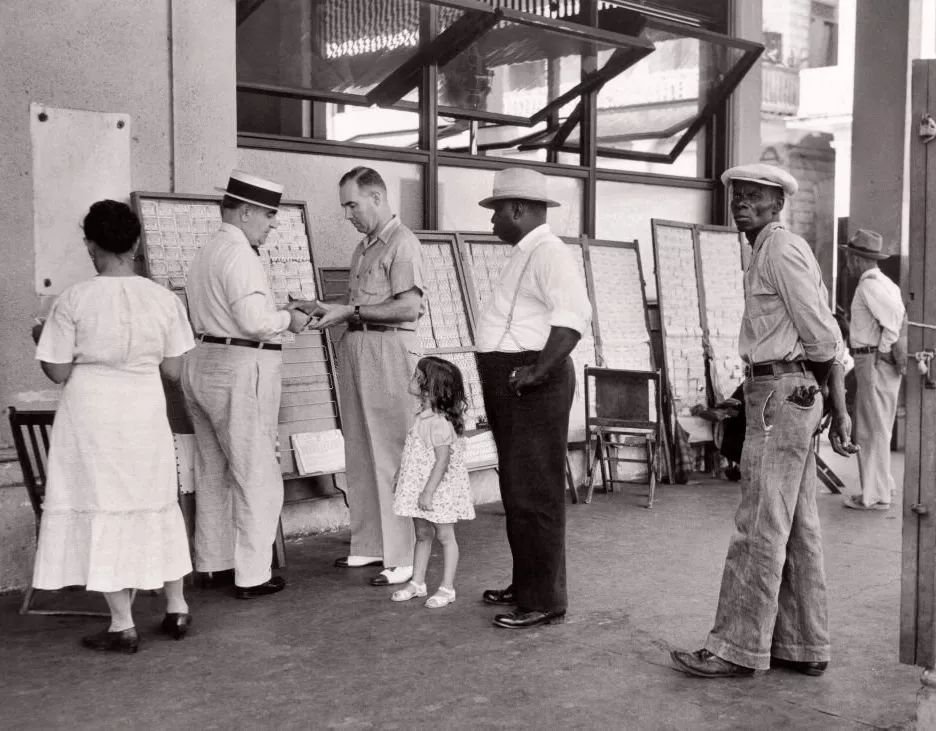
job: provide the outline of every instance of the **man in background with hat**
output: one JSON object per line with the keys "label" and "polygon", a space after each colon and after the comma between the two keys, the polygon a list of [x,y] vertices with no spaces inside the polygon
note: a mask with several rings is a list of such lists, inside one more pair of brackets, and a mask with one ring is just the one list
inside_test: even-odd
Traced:
{"label": "man in background with hat", "polygon": [[506,516],[506,527],[513,560],[512,582],[507,588],[484,591],[483,598],[486,603],[515,606],[514,611],[496,615],[494,625],[506,628],[527,628],[563,619],[567,606],[565,554],[565,495],[564,466],[567,449],[569,416],[576,380],[570,354],[590,323],[591,307],[580,265],[546,222],[548,208],[560,205],[547,196],[546,176],[525,168],[511,168],[495,173],[492,195],[478,204],[494,211],[491,220],[494,234],[514,248],[480,317],[477,336],[478,363],[486,412],[498,451],[500,489]]}
{"label": "man in background with hat", "polygon": [[183,373],[183,386],[194,429],[196,444],[195,475],[196,510],[195,529],[195,569],[200,572],[226,572],[233,568],[236,597],[245,599],[277,592],[286,586],[283,577],[271,577],[272,548],[283,503],[283,483],[276,450],[281,384],[282,346],[278,337],[285,331],[300,332],[310,319],[300,310],[277,310],[258,250],[277,223],[276,217],[283,190],[281,185],[235,170],[223,192],[221,227],[197,253],[188,272],[186,294],[198,347],[187,356]]}
{"label": "man in background with hat", "polygon": [[390,209],[386,184],[377,171],[360,165],[345,173],[339,181],[339,199],[346,218],[364,236],[352,254],[348,295],[344,303],[303,302],[301,307],[317,318],[313,326],[321,329],[347,323],[347,329],[338,342],[338,382],[341,405],[351,523],[350,555],[337,558],[336,567],[351,568],[383,564],[384,569],[370,580],[371,585],[384,586],[409,582],[413,572],[414,533],[412,519],[395,515],[392,509],[395,471],[399,468],[406,436],[415,418],[417,402],[409,387],[421,352],[416,333],[418,318],[423,314],[423,274],[420,242]]}
{"label": "man in background with hat", "polygon": [[899,287],[879,269],[878,262],[889,257],[883,250],[883,238],[877,232],[859,229],[848,243],[840,247],[846,252],[848,273],[859,280],[852,300],[849,336],[852,354],[855,361],[856,388],[855,405],[855,442],[862,447],[858,455],[861,493],[845,498],[844,507],[862,510],[888,510],[896,486],[890,469],[890,445],[902,372],[906,366],[906,349],[900,337],[905,311]]}
{"label": "man in background with hat", "polygon": [[783,228],[779,218],[786,198],[796,193],[797,181],[783,169],[761,164],[732,167],[721,176],[729,191],[730,208],[737,226],[752,247],[751,261],[744,275],[745,308],[740,329],[739,348],[747,373],[744,389],[747,423],[741,459],[741,498],[724,568],[715,622],[704,648],[694,652],[671,651],[676,668],[696,677],[712,678],[746,676],[775,665],[815,677],[825,672],[830,652],[822,545],[816,501],[817,476],[812,441],[823,414],[822,387],[828,385],[832,417],[830,438],[835,451],[846,456],[857,449],[850,443],[851,424],[846,410],[841,359],[844,348],[815,256],[805,240]]}

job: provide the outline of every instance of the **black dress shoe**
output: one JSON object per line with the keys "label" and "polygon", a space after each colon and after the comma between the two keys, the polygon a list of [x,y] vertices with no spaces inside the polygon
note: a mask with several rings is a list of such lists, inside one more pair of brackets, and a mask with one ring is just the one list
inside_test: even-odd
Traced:
{"label": "black dress shoe", "polygon": [[484,591],[482,597],[485,603],[496,605],[512,605],[516,604],[516,599],[513,588],[514,587],[510,586],[502,590],[492,589]]}
{"label": "black dress shoe", "polygon": [[225,570],[210,572],[197,572],[195,581],[196,585],[206,588],[222,588],[234,585],[235,573],[233,568]]}
{"label": "black dress shoe", "polygon": [[739,665],[723,659],[705,649],[701,649],[693,652],[671,650],[670,655],[676,669],[694,677],[711,678],[746,677],[754,674],[754,669]]}
{"label": "black dress shoe", "polygon": [[274,576],[265,583],[249,587],[245,587],[235,586],[235,596],[240,599],[248,599],[276,593],[284,589],[286,585],[285,578],[278,576]]}
{"label": "black dress shoe", "polygon": [[128,654],[137,653],[139,646],[139,635],[134,627],[116,632],[105,630],[82,638],[81,642],[84,647],[94,650],[101,651],[120,652]]}
{"label": "black dress shoe", "polygon": [[188,613],[167,613],[162,621],[160,628],[163,633],[167,634],[177,640],[182,639],[187,633],[192,621],[192,616]]}
{"label": "black dress shoe", "polygon": [[523,629],[548,624],[563,622],[566,614],[565,610],[555,611],[523,610],[519,609],[509,613],[496,615],[493,621],[494,626],[513,629]]}
{"label": "black dress shoe", "polygon": [[828,666],[828,661],[795,661],[771,656],[771,667],[781,667],[806,675],[816,677],[820,676],[824,673]]}

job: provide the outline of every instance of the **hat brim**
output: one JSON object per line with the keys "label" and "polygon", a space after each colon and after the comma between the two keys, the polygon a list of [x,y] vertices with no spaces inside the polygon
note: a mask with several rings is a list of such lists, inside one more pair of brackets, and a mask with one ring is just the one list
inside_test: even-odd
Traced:
{"label": "hat brim", "polygon": [[496,202],[503,200],[522,200],[535,202],[545,204],[547,208],[558,207],[562,204],[551,199],[527,196],[507,195],[501,195],[499,196],[490,196],[479,201],[478,205],[488,209],[493,209]]}
{"label": "hat brim", "polygon": [[219,187],[215,187],[215,190],[219,191],[225,194],[225,196],[271,210],[279,210],[279,206],[274,206],[254,200],[228,192],[226,188]]}
{"label": "hat brim", "polygon": [[758,178],[739,176],[734,176],[728,179],[728,183],[731,183],[735,181],[744,181],[753,183],[768,187],[778,188],[785,191],[785,186],[779,183]]}
{"label": "hat brim", "polygon": [[840,243],[839,248],[849,253],[863,258],[875,260],[884,260],[890,258],[891,254],[873,252],[868,250],[860,249],[847,244],[841,245]]}

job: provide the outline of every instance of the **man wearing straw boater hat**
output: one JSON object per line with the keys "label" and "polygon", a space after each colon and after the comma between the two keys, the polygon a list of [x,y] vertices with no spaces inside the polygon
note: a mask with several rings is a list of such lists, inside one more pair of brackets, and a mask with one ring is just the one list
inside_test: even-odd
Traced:
{"label": "man wearing straw boater hat", "polygon": [[849,336],[857,383],[855,402],[855,441],[861,448],[859,455],[860,494],[846,496],[844,507],[861,510],[886,510],[890,508],[895,484],[890,468],[890,445],[902,372],[906,364],[906,350],[900,337],[905,311],[899,287],[879,269],[878,262],[889,257],[883,250],[883,238],[877,232],[859,229],[846,245],[839,247],[846,252],[848,273],[859,280],[852,300]]}
{"label": "man wearing straw boater hat", "polygon": [[733,167],[722,174],[736,225],[753,249],[744,278],[745,308],[740,327],[739,352],[747,367],[744,388],[746,427],[741,459],[741,500],[735,516],[736,529],[728,547],[714,625],[702,650],[670,652],[676,669],[700,678],[743,677],[776,666],[817,677],[827,668],[830,651],[822,544],[816,500],[816,468],[812,442],[823,413],[822,387],[828,385],[832,416],[830,438],[835,451],[846,456],[856,450],[850,442],[851,427],[845,404],[841,359],[844,348],[815,256],[806,241],[784,228],[779,219],[786,198],[796,194],[797,181],[786,171],[770,165],[756,164]]}
{"label": "man wearing straw boater hat", "polygon": [[283,501],[283,483],[276,450],[277,427],[281,388],[282,347],[279,336],[285,331],[300,332],[310,320],[302,311],[276,309],[268,279],[257,251],[277,223],[277,213],[283,190],[281,185],[235,170],[223,191],[221,227],[197,253],[188,272],[186,293],[198,347],[187,357],[183,373],[183,386],[193,423],[196,443],[195,476],[196,511],[195,528],[195,569],[200,572],[226,572],[233,569],[236,597],[246,599],[278,592],[286,585],[283,577],[271,577],[272,549]]}
{"label": "man wearing straw boater hat", "polygon": [[546,209],[560,205],[548,197],[546,176],[528,168],[509,168],[495,173],[492,194],[478,204],[493,211],[491,221],[494,234],[514,247],[480,318],[477,337],[478,363],[486,412],[498,451],[499,480],[513,562],[511,583],[504,589],[489,589],[482,594],[485,603],[512,606],[514,610],[494,616],[494,625],[510,629],[528,628],[562,620],[567,610],[565,551],[565,494],[564,473],[569,417],[576,381],[570,354],[590,323],[591,307],[580,265],[564,243],[549,230]]}

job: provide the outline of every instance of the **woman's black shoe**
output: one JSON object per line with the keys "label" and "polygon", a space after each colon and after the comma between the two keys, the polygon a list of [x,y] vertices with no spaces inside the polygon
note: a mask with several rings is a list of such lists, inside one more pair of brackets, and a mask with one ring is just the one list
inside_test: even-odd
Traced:
{"label": "woman's black shoe", "polygon": [[160,626],[161,631],[167,634],[177,640],[180,640],[185,637],[192,622],[192,616],[188,613],[167,613],[164,618]]}
{"label": "woman's black shoe", "polygon": [[123,652],[129,654],[137,653],[139,646],[139,635],[134,627],[116,632],[105,630],[82,638],[81,642],[84,647],[99,651]]}
{"label": "woman's black shoe", "polygon": [[493,589],[485,590],[482,596],[484,602],[489,604],[500,605],[512,605],[516,603],[516,598],[512,586],[502,590]]}

